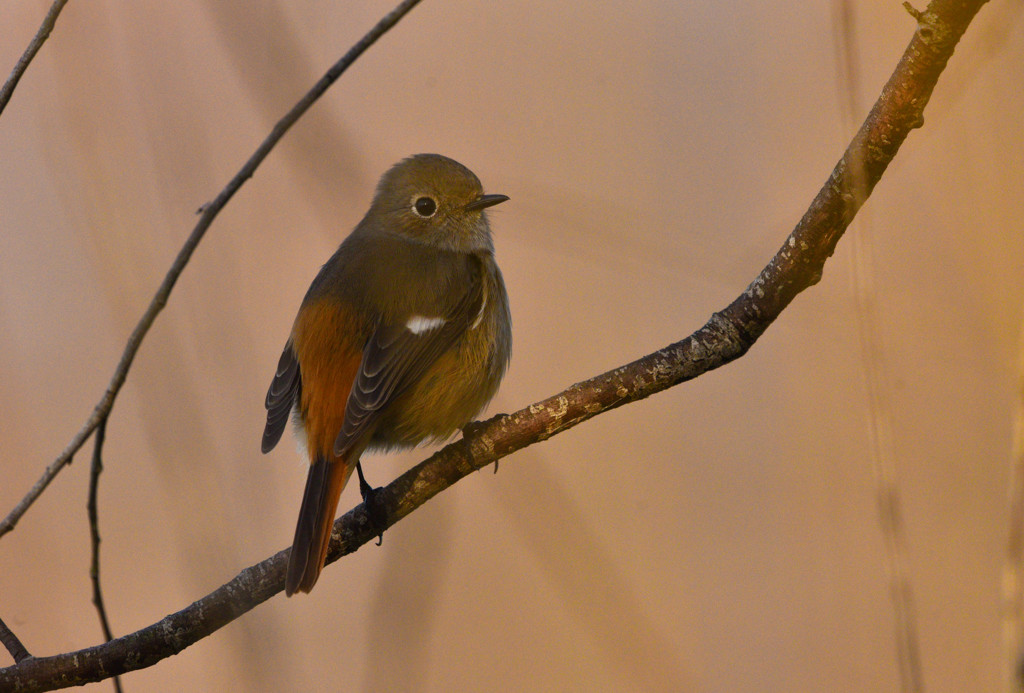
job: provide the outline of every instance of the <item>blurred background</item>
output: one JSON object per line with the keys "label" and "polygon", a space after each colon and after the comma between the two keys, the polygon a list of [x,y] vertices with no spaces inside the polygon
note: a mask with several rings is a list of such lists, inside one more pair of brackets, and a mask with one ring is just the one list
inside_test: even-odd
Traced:
{"label": "blurred background", "polygon": [[[326,570],[312,595],[279,596],[175,657],[123,678],[127,690],[350,691],[546,690],[883,691],[901,687],[886,541],[879,522],[872,422],[888,433],[881,463],[898,483],[924,684],[931,691],[1000,691],[1006,668],[1001,605],[1024,286],[1024,128],[1024,23],[1019,2],[992,0],[969,29],[927,108],[924,128],[913,132],[850,232],[820,282],[797,299],[746,357],[690,383],[603,416],[466,479],[387,532],[382,548],[368,546]],[[379,174],[404,155],[430,151],[455,157],[511,201],[490,213],[516,325],[512,366],[489,412],[512,411],[686,336],[743,290],[784,240],[830,172],[908,43],[915,25],[898,2],[854,2],[844,30],[840,2],[751,3],[742,8],[707,2],[614,3],[597,10],[572,3],[426,1],[364,56],[287,136],[214,223],[141,350],[109,423],[100,493],[103,580],[113,631],[122,636],[176,611],[291,542],[306,465],[290,443],[262,456],[263,399],[297,307],[313,275],[365,212]],[[194,223],[196,209],[216,195],[288,108],[393,5],[384,1],[70,2],[0,120],[0,514],[8,513],[80,427],[105,388],[125,341]],[[91,594],[86,503],[90,442],[0,545],[0,615],[35,655],[57,654],[101,642]],[[37,0],[0,6],[0,75],[14,66],[50,4]],[[384,484],[430,451],[365,458],[371,482]],[[869,397],[869,372],[881,373],[879,397]],[[354,484],[341,499],[345,510],[359,501]]]}

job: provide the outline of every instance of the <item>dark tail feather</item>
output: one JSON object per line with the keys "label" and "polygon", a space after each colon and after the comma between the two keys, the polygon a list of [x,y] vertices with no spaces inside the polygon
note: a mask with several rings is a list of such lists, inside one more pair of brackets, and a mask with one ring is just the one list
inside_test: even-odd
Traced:
{"label": "dark tail feather", "polygon": [[341,493],[351,472],[351,466],[343,459],[327,460],[319,458],[310,467],[288,565],[285,590],[288,597],[298,591],[309,593],[315,584],[324,564],[334,519]]}

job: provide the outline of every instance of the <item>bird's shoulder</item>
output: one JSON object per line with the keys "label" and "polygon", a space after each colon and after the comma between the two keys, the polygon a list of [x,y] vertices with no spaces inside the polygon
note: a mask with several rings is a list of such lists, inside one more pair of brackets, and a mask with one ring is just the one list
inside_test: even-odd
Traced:
{"label": "bird's shoulder", "polygon": [[467,295],[477,292],[486,269],[485,261],[475,254],[433,247],[393,233],[360,227],[349,236],[321,269],[307,293],[305,303],[311,303],[330,297],[361,310],[398,319],[411,315],[444,314],[463,301]]}

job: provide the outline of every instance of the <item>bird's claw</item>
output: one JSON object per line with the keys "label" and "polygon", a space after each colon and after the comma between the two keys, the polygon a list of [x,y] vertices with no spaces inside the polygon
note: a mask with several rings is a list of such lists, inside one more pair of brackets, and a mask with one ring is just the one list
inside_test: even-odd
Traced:
{"label": "bird's claw", "polygon": [[[368,517],[375,528],[382,528],[386,525],[387,517],[383,495],[385,490],[381,487],[373,487],[366,481],[361,468],[361,463],[356,464],[359,480],[360,492]],[[378,535],[377,546],[381,546],[383,539],[383,528]]]}

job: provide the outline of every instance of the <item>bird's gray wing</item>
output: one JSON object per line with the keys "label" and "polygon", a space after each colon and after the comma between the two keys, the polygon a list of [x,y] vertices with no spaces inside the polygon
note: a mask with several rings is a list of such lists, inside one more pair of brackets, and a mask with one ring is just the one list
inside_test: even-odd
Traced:
{"label": "bird's gray wing", "polygon": [[266,395],[265,406],[267,410],[267,420],[262,440],[262,452],[266,453],[273,449],[279,441],[287,424],[290,413],[301,392],[301,376],[298,362],[290,340],[282,354],[273,380]]}
{"label": "bird's gray wing", "polygon": [[372,426],[385,408],[420,378],[437,359],[455,344],[459,337],[471,327],[482,309],[485,298],[482,277],[477,266],[461,296],[441,315],[405,314],[398,319],[380,322],[364,346],[361,364],[349,395],[343,424],[334,446],[334,453],[341,456]]}

